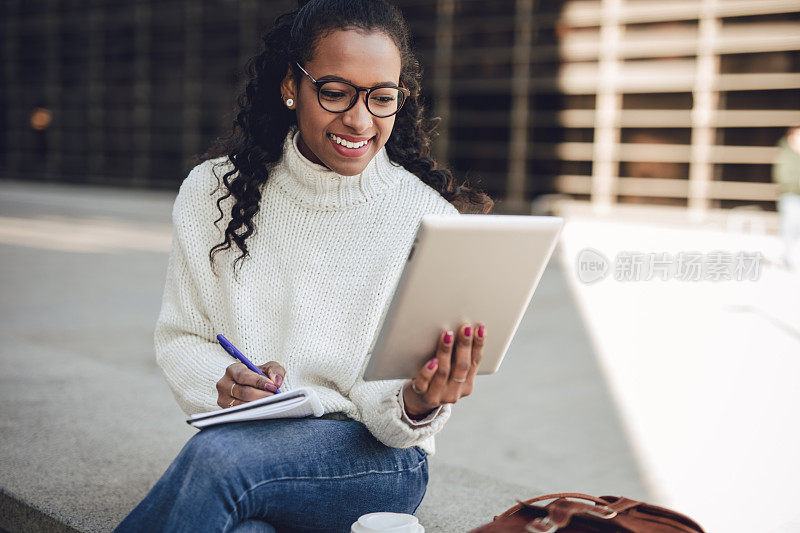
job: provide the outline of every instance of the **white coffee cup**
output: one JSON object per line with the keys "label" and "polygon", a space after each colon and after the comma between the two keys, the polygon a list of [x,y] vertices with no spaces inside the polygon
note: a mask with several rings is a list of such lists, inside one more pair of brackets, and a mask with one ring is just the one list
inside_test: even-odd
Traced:
{"label": "white coffee cup", "polygon": [[376,512],[363,515],[351,526],[351,533],[424,533],[424,528],[415,516],[409,514],[386,512]]}

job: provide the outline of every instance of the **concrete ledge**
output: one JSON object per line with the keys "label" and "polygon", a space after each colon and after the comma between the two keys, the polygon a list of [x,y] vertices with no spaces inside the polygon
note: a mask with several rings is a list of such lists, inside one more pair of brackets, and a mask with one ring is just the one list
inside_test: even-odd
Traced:
{"label": "concrete ledge", "polygon": [[74,533],[79,531],[68,526],[55,517],[49,516],[47,512],[21,500],[16,496],[1,488],[0,489],[0,531],[35,533]]}
{"label": "concrete ledge", "polygon": [[479,474],[467,469],[451,465],[437,460],[435,456],[430,460],[430,479],[427,493],[417,513],[420,523],[424,525],[427,533],[461,532],[470,530],[491,521],[494,517],[517,503],[517,499],[523,500],[545,493]]}

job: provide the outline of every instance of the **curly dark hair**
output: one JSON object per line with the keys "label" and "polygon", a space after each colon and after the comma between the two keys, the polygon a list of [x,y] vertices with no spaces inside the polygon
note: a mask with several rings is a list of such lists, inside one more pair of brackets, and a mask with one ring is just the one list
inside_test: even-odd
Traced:
{"label": "curly dark hair", "polygon": [[256,231],[253,219],[259,210],[262,187],[268,179],[270,171],[282,156],[283,142],[291,127],[297,124],[294,112],[282,104],[280,86],[290,64],[298,82],[302,75],[294,63],[306,64],[312,57],[317,41],[332,31],[346,29],[382,32],[392,39],[400,51],[401,59],[400,81],[411,91],[397,116],[392,133],[385,146],[390,159],[399,164],[437,191],[461,213],[489,213],[495,204],[488,195],[463,183],[456,185],[451,171],[438,167],[430,152],[431,138],[439,119],[427,119],[420,95],[421,68],[411,49],[408,27],[399,9],[383,0],[300,0],[298,10],[278,16],[273,26],[262,36],[263,50],[246,62],[245,71],[248,78],[244,89],[236,101],[236,116],[231,130],[227,136],[217,138],[208,150],[194,158],[194,164],[213,158],[226,156],[233,168],[222,177],[226,192],[217,202],[220,215],[215,224],[224,218],[221,203],[231,195],[234,200],[223,241],[210,249],[209,256],[213,270],[215,254],[236,244],[242,253],[234,263],[234,274],[238,262],[249,256],[246,240]]}

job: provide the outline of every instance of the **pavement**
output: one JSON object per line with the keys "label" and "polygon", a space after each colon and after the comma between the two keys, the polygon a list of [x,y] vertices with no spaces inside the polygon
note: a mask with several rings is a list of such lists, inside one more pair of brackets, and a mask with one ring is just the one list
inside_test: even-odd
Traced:
{"label": "pavement", "polygon": [[[171,234],[170,213],[174,194],[52,184],[30,184],[0,181],[0,335],[0,515],[0,528],[10,531],[109,531],[139,502],[193,433],[159,373],[153,355],[152,334],[160,306]],[[631,436],[628,411],[619,405],[619,396],[584,314],[584,304],[575,291],[572,268],[563,258],[568,243],[562,242],[546,271],[498,374],[479,378],[472,396],[459,401],[448,424],[437,436],[437,454],[431,458],[431,482],[418,516],[428,532],[465,531],[488,521],[520,499],[551,492],[570,491],[626,496],[658,503],[659,487],[651,484]]]}

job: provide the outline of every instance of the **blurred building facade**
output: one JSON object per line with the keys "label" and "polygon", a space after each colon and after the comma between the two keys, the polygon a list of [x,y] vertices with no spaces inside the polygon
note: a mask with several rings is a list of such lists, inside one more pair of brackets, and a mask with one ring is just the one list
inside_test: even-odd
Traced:
{"label": "blurred building facade", "polygon": [[[800,125],[800,2],[796,0],[492,0],[398,0],[414,32],[415,46],[424,68],[424,94],[434,114],[443,118],[434,147],[439,160],[513,210],[523,210],[540,194],[558,192],[605,207],[619,203],[670,204],[697,212],[751,203],[772,210],[778,193],[769,176],[776,145],[787,126]],[[4,65],[1,112],[4,125],[0,142],[0,177],[91,182],[175,188],[186,175],[190,158],[229,128],[244,61],[258,50],[259,36],[278,14],[293,7],[294,1],[218,0],[89,1],[78,4],[61,0],[5,1],[0,44]]]}

